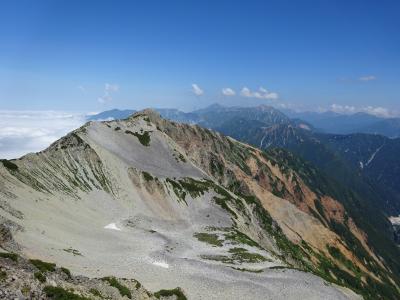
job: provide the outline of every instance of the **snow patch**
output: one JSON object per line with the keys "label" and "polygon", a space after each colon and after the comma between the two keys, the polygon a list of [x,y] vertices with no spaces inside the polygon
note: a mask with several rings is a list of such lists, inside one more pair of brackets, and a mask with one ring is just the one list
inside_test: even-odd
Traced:
{"label": "snow patch", "polygon": [[105,226],[104,225],[104,229],[108,229],[120,231],[122,230],[114,223],[111,223],[109,224]]}
{"label": "snow patch", "polygon": [[163,268],[169,268],[169,264],[165,262],[161,261],[153,261],[152,264]]}
{"label": "snow patch", "polygon": [[393,217],[389,217],[390,222],[394,225],[400,225],[400,216],[395,217],[391,216]]}
{"label": "snow patch", "polygon": [[372,155],[367,162],[366,165],[367,166],[372,162],[376,155],[381,149],[385,144],[384,142],[378,149],[377,147],[377,149]]}
{"label": "snow patch", "polygon": [[309,126],[305,124],[301,123],[300,125],[299,123],[299,127],[306,130],[310,131],[311,130]]}

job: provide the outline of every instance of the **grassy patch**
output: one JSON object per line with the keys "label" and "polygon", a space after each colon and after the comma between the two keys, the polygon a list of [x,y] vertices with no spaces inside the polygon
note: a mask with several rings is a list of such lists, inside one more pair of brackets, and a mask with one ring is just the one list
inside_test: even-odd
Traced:
{"label": "grassy patch", "polygon": [[153,295],[157,298],[164,297],[169,297],[176,296],[177,300],[187,300],[187,298],[183,293],[180,288],[174,288],[176,289],[166,290],[164,289],[157,292]]}
{"label": "grassy patch", "polygon": [[46,282],[46,276],[41,272],[36,272],[35,271],[34,276],[38,281],[42,283]]}
{"label": "grassy patch", "polygon": [[253,240],[249,237],[243,233],[237,230],[235,230],[225,234],[225,238],[228,240],[232,241],[235,244],[245,244],[254,247],[261,248],[258,243]]}
{"label": "grassy patch", "polygon": [[46,286],[43,290],[47,297],[51,299],[58,300],[89,300],[89,298],[83,297],[75,294],[64,289],[60,287]]}
{"label": "grassy patch", "polygon": [[142,286],[140,282],[135,280],[136,281],[135,288],[138,289],[142,287],[140,286]]}
{"label": "grassy patch", "polygon": [[125,286],[119,283],[117,279],[114,277],[105,277],[101,279],[109,283],[109,285],[116,288],[119,292],[121,296],[126,296],[130,299],[132,299],[132,295],[130,289]]}
{"label": "grassy patch", "polygon": [[152,175],[150,173],[143,171],[142,170],[143,178],[146,179],[144,180],[148,182],[153,180],[154,179]]}
{"label": "grassy patch", "polygon": [[222,247],[223,245],[223,240],[221,240],[219,239],[217,234],[203,233],[195,233],[194,236],[195,237],[200,241],[203,242],[210,244],[214,246]]}
{"label": "grassy patch", "polygon": [[2,252],[0,253],[0,257],[5,258],[11,259],[12,261],[17,262],[18,260],[18,254],[14,253],[10,253]]}
{"label": "grassy patch", "polygon": [[69,279],[73,277],[72,276],[70,270],[64,267],[61,267],[61,271],[67,275]]}
{"label": "grassy patch", "polygon": [[198,197],[202,195],[207,191],[208,191],[212,184],[208,181],[203,181],[197,180],[190,178],[186,178],[183,180],[179,180],[179,182],[183,189],[187,191],[191,196],[193,198]]}
{"label": "grassy patch", "polygon": [[6,159],[1,159],[0,161],[2,162],[3,166],[10,170],[15,171],[16,171],[18,170],[18,166],[12,162]]}
{"label": "grassy patch", "polygon": [[168,183],[171,185],[173,190],[175,194],[178,198],[180,200],[186,203],[187,205],[185,198],[186,200],[186,193],[183,189],[179,182],[173,180],[169,178],[167,178],[166,181]]}
{"label": "grassy patch", "polygon": [[89,291],[90,293],[97,297],[103,298],[102,294],[97,289],[93,288],[92,287]]}
{"label": "grassy patch", "polygon": [[224,255],[203,255],[199,256],[203,259],[208,260],[218,261],[224,263],[234,264],[234,259],[233,261],[232,257]]}
{"label": "grassy patch", "polygon": [[210,187],[212,187],[212,183],[210,181],[206,180],[197,180],[190,178],[186,178],[176,181],[172,179],[168,178],[166,180],[172,187],[174,192],[178,198],[186,203],[186,195],[189,194],[193,198],[200,197],[198,196],[204,195],[205,192],[209,190]]}
{"label": "grassy patch", "polygon": [[0,271],[0,281],[4,281],[7,277],[7,273],[4,271]]}
{"label": "grassy patch", "polygon": [[214,196],[216,197],[213,197],[214,202],[218,205],[223,209],[229,212],[229,213],[237,218],[237,216],[235,212],[227,205],[227,199],[225,198],[221,198]]}
{"label": "grassy patch", "polygon": [[133,131],[126,130],[125,133],[133,135],[138,138],[139,142],[144,146],[149,146],[150,142],[150,136],[148,131],[145,131],[145,132],[141,134],[136,132],[131,132]]}
{"label": "grassy patch", "polygon": [[31,289],[30,286],[26,285],[24,285],[21,289],[21,293],[27,298],[29,297]]}
{"label": "grassy patch", "polygon": [[31,259],[30,262],[38,269],[42,272],[47,272],[47,271],[51,272],[55,271],[55,268],[56,264],[52,263],[44,262],[40,260],[36,259]]}
{"label": "grassy patch", "polygon": [[263,256],[257,253],[251,253],[246,250],[247,249],[241,248],[232,248],[228,251],[233,254],[232,255],[233,260],[238,261],[242,263],[254,263],[266,261],[267,259]]}

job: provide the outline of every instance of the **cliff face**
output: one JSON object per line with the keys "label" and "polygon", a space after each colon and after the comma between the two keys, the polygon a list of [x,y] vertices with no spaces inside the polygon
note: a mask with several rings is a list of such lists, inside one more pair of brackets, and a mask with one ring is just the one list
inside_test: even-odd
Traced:
{"label": "cliff face", "polygon": [[[358,296],[346,289],[333,284],[325,284],[324,280],[348,287],[367,296],[396,295],[395,281],[387,263],[368,245],[368,236],[354,221],[341,202],[326,189],[323,181],[313,169],[286,152],[278,150],[267,153],[203,128],[166,121],[152,111],[146,110],[121,121],[91,122],[56,142],[43,152],[28,155],[20,159],[0,163],[0,214],[2,225],[1,247],[6,250],[20,252],[23,256],[50,261],[69,268],[72,272],[92,277],[114,276],[139,279],[150,291],[181,286],[189,299],[210,298],[261,298],[268,294],[273,299],[294,298],[356,299]],[[368,289],[372,282],[376,291]]]}

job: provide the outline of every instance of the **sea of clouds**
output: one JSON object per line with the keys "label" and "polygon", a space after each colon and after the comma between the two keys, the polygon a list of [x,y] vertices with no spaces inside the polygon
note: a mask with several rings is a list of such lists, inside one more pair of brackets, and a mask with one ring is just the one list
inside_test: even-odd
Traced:
{"label": "sea of clouds", "polygon": [[79,127],[85,123],[86,119],[86,115],[81,113],[76,113],[57,111],[10,111],[0,110],[0,159],[5,159],[18,158],[30,152],[37,152],[45,149],[52,143],[69,132]]}

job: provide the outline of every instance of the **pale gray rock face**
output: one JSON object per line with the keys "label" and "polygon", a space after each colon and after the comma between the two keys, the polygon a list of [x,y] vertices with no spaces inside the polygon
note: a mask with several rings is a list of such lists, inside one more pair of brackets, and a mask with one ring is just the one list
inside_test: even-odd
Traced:
{"label": "pale gray rock face", "polygon": [[[13,239],[2,242],[2,247],[9,249],[15,242],[23,256],[54,262],[69,269],[74,273],[92,278],[112,275],[121,278],[135,278],[151,291],[181,287],[189,299],[361,299],[348,289],[332,285],[312,274],[286,268],[286,263],[279,258],[277,249],[257,245],[274,245],[267,235],[263,234],[259,224],[250,218],[250,207],[242,198],[237,198],[244,212],[235,207],[224,208],[216,202],[216,197],[223,197],[214,186],[220,186],[186,156],[180,146],[152,123],[146,115],[137,114],[127,120],[100,123],[92,122],[52,145],[49,149],[38,154],[29,155],[15,162],[18,171],[0,165],[0,217],[13,225]],[[245,231],[249,238],[238,240],[238,230]]]}

